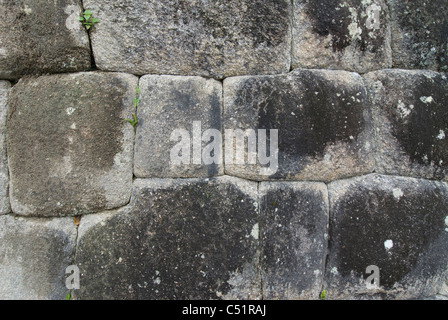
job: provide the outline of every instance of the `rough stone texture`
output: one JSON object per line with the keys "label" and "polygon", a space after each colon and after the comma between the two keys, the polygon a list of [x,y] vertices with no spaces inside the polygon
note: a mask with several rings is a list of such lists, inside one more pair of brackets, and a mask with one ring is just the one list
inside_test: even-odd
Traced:
{"label": "rough stone texture", "polygon": [[10,97],[7,131],[8,158],[10,169],[10,193],[12,210],[15,214],[39,216],[79,215],[124,205],[129,201],[132,182],[132,161],[134,130],[130,124],[124,121],[124,117],[129,117],[132,111],[137,78],[132,75],[94,72],[62,75],[45,76],[37,78],[23,79],[13,87]]}
{"label": "rough stone texture", "polygon": [[447,180],[448,165],[448,111],[446,107],[448,103],[448,81],[445,75],[430,71],[394,70],[390,69],[367,74],[365,78],[369,93],[377,143],[376,160],[376,172],[390,174]]}
{"label": "rough stone texture", "polygon": [[392,23],[392,38],[393,66],[397,68],[412,69],[428,69],[444,71],[448,71],[448,7],[445,0],[418,1],[408,0],[387,0],[391,9]]}
{"label": "rough stone texture", "polygon": [[38,299],[63,300],[68,291],[66,287],[66,268],[72,264],[76,234],[76,229],[71,218],[42,219],[14,217],[7,215],[0,217],[0,300],[33,300]]}
{"label": "rough stone texture", "polygon": [[292,68],[316,68],[343,69],[363,73],[374,70],[391,67],[392,61],[390,42],[389,10],[384,0],[296,0],[294,4],[294,14],[292,64]]}
{"label": "rough stone texture", "polygon": [[[368,176],[334,182],[329,184],[330,210],[330,244],[326,274],[327,298],[332,299],[408,299],[426,297],[436,295],[443,285],[448,262],[448,187],[447,183],[411,178],[397,177],[372,174]],[[380,268],[379,289],[368,289],[366,285],[367,274],[366,268],[371,265],[375,265]]]}
{"label": "rough stone texture", "polygon": [[[136,134],[134,174],[138,177],[158,177],[167,178],[209,177],[223,174],[223,167],[222,162],[205,164],[201,154],[197,162],[194,152],[194,142],[204,151],[211,139],[202,140],[202,134],[205,130],[214,129],[221,132],[222,86],[219,81],[199,77],[181,76],[142,76],[139,87],[141,91],[140,102],[138,106],[138,117],[139,123]],[[178,144],[185,142],[188,148],[172,156],[177,158],[179,154],[184,155],[190,152],[187,163],[176,164],[170,153]],[[188,135],[186,139],[177,135],[172,138],[172,133],[176,130],[186,130]],[[195,138],[193,126],[194,121],[200,122],[202,129],[198,129],[199,139]],[[215,150],[217,157],[221,152],[221,146]]]}
{"label": "rough stone texture", "polygon": [[325,266],[325,260],[327,253],[328,233],[328,197],[326,184],[321,183],[299,182],[262,182],[260,186],[260,240],[262,244],[261,257],[263,292],[263,299],[317,299],[321,290]]}
{"label": "rough stone texture", "polygon": [[291,2],[286,0],[265,0],[247,1],[235,0],[201,1],[197,0],[139,1],[122,0],[113,2],[105,0],[84,0],[84,6],[91,9],[100,21],[91,32],[92,45],[96,63],[101,70],[122,71],[140,75],[149,74],[194,75],[218,78],[244,74],[275,73],[288,72],[290,68],[291,26]]}
{"label": "rough stone texture", "polygon": [[[371,130],[367,108],[365,108],[366,92],[362,79],[358,74],[342,71],[306,70],[296,70],[287,75],[234,77],[224,80],[224,129],[278,129],[278,169],[275,173],[262,171],[263,167],[257,159],[257,164],[250,164],[248,160],[243,164],[225,164],[225,173],[250,179],[261,180],[277,179],[327,181],[359,174],[373,172],[373,162],[370,155],[372,151]],[[270,140],[266,146],[269,151]]]}
{"label": "rough stone texture", "polygon": [[253,299],[261,297],[260,279],[258,267],[258,219],[257,184],[231,177],[209,179],[160,180],[162,179],[135,180],[132,199],[129,207],[113,212],[87,216],[82,219],[79,229],[76,263],[80,267],[81,277],[81,289],[75,293],[77,299]]}
{"label": "rough stone texture", "polygon": [[4,81],[0,81],[0,215],[10,212],[9,189],[8,191],[9,179],[8,168],[6,150],[5,138],[5,134],[7,111],[7,98],[9,90],[11,86],[10,82]]}
{"label": "rough stone texture", "polygon": [[88,70],[91,66],[91,60],[89,40],[84,27],[77,19],[81,12],[81,0],[62,0],[58,1],[46,0],[3,0],[0,5],[0,53],[0,79],[17,79],[23,75],[32,74],[70,72]]}

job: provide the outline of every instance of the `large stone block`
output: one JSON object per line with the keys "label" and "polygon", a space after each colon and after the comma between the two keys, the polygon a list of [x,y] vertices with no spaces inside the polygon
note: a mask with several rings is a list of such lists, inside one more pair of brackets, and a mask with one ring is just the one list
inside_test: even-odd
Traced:
{"label": "large stone block", "polygon": [[365,78],[369,93],[378,149],[375,154],[376,162],[376,172],[433,179],[440,179],[447,180],[448,166],[448,115],[446,106],[448,102],[448,81],[445,75],[433,71],[405,70],[384,70],[367,74]]}
{"label": "large stone block", "polygon": [[[221,132],[222,94],[222,84],[216,80],[190,76],[143,76],[140,80],[141,97],[138,107],[138,117],[139,123],[136,133],[134,172],[137,177],[185,178],[194,177],[209,177],[223,174],[222,153],[220,140],[212,140],[210,136],[202,135],[208,130],[215,130],[215,138],[218,139]],[[212,142],[216,142],[216,148],[208,150],[207,145],[213,146]],[[208,156],[203,157],[203,153],[208,151]],[[216,158],[211,157],[212,151]],[[210,158],[210,162],[206,159]]]}
{"label": "large stone block", "polygon": [[263,299],[318,299],[322,286],[327,252],[328,234],[328,197],[326,185],[322,183],[300,182],[262,182],[260,186],[260,230],[263,295]]}
{"label": "large stone block", "polygon": [[392,25],[391,23],[392,37],[393,65],[396,68],[413,69],[428,69],[444,71],[448,71],[448,40],[447,36],[448,20],[448,7],[445,0],[420,1],[406,0],[387,0],[391,9]]}
{"label": "large stone block", "polygon": [[100,22],[94,28],[91,33],[92,45],[96,64],[101,70],[122,71],[139,75],[150,74],[193,75],[220,78],[244,74],[275,73],[288,72],[290,67],[291,27],[291,3],[286,0],[265,0],[247,1],[235,0],[201,1],[197,0],[137,1],[122,0],[113,2],[104,0],[84,0],[84,6],[91,9]]}
{"label": "large stone block", "polygon": [[71,218],[42,219],[14,217],[7,215],[0,217],[0,300],[33,300],[38,299],[63,300],[69,290],[66,286],[67,277],[66,270],[73,262],[74,248],[76,236],[76,228]]}
{"label": "large stone block", "polygon": [[131,75],[115,73],[102,73],[95,72],[61,75],[45,76],[37,78],[22,79],[11,91],[7,127],[8,158],[10,170],[10,190],[11,204],[13,212],[20,215],[46,216],[79,215],[109,209],[123,205],[129,201],[132,182],[132,163],[134,128],[123,119],[129,117],[133,109],[133,100],[138,79]]}
{"label": "large stone block", "polygon": [[[260,180],[298,180],[331,181],[335,179],[373,172],[371,128],[368,111],[366,105],[366,92],[362,79],[358,74],[342,71],[306,70],[296,70],[287,75],[265,76],[251,76],[227,78],[224,82],[224,129],[240,130],[252,133],[252,138],[243,143],[231,144],[231,135],[226,132],[225,142],[225,173],[249,179]],[[246,147],[244,162],[233,155],[242,154],[241,147]],[[250,145],[257,147],[257,159],[254,159]],[[278,153],[278,163],[276,167],[276,149]],[[278,137],[278,144],[277,149],[274,142]],[[258,129],[266,130],[266,140],[264,133]],[[270,130],[278,130],[276,138],[275,131]]]}
{"label": "large stone block", "polygon": [[77,299],[256,299],[261,297],[261,289],[258,265],[258,239],[259,235],[257,187],[256,183],[229,177],[220,177],[212,179],[187,179],[171,180],[153,179],[143,180],[137,179],[134,184],[133,195],[130,205],[117,211],[83,217],[79,229],[76,263],[80,267],[81,277],[80,290],[75,293]]}
{"label": "large stone block", "polygon": [[8,81],[0,81],[0,214],[10,213],[10,206],[8,184],[9,186],[9,175],[8,170],[6,149],[5,138],[6,120],[7,114],[7,98],[11,85]]}
{"label": "large stone block", "polygon": [[81,1],[77,0],[62,0],[58,1],[46,0],[5,0],[0,3],[0,14],[2,18],[0,22],[0,79],[17,79],[23,75],[49,73],[70,72],[88,70],[91,66],[91,59],[89,39],[86,30],[77,19],[82,10]]}
{"label": "large stone block", "polygon": [[392,60],[390,39],[389,10],[384,0],[346,0],[342,1],[324,0],[299,0],[294,2],[294,17],[292,59],[292,68],[306,68],[343,69],[363,73],[392,66]]}
{"label": "large stone block", "polygon": [[[448,187],[446,183],[420,179],[379,175],[374,174],[366,176],[329,183],[330,211],[330,241],[326,275],[326,289],[328,299],[409,299],[433,296],[439,292],[445,279],[448,261]],[[369,282],[376,277],[376,282]],[[379,269],[368,268],[374,266]]]}

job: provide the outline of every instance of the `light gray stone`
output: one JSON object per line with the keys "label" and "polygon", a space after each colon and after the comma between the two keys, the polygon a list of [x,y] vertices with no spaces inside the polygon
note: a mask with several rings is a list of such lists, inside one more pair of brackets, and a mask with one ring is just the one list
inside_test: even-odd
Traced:
{"label": "light gray stone", "polygon": [[92,29],[91,36],[96,65],[102,70],[121,71],[139,75],[150,74],[193,75],[220,78],[244,74],[277,73],[288,72],[290,67],[291,27],[291,2],[286,0],[263,0],[249,1],[233,0],[203,1],[196,0],[138,1],[122,0],[113,2],[105,0],[84,0],[84,6],[91,9],[100,22]]}
{"label": "light gray stone", "polygon": [[261,259],[263,294],[263,298],[268,300],[275,299],[283,300],[288,299],[318,299],[322,287],[325,265],[325,259],[327,255],[328,231],[328,217],[329,211],[327,187],[324,183],[301,182],[262,182],[259,189],[260,195],[260,221]]}
{"label": "light gray stone", "polygon": [[[139,123],[136,133],[134,172],[137,177],[185,178],[194,177],[209,177],[223,174],[222,153],[222,145],[217,145],[213,154],[217,156],[216,161],[210,162],[205,161],[202,153],[211,140],[204,135],[204,141],[202,141],[204,131],[211,129],[221,132],[222,86],[219,81],[191,76],[148,76],[141,77],[139,86],[141,91],[140,102],[138,108],[138,117]],[[186,137],[177,135],[175,130],[185,130]],[[187,155],[186,160],[176,163],[177,158]],[[178,146],[184,143],[186,147],[180,152]],[[194,122],[199,122],[198,128],[193,128]],[[196,154],[196,146],[200,147],[197,158]],[[200,138],[196,138],[196,131]]]}
{"label": "light gray stone", "polygon": [[119,210],[83,217],[79,229],[76,263],[80,267],[81,277],[81,288],[75,292],[75,299],[134,299],[138,300],[155,299],[181,300],[186,299],[260,299],[261,289],[259,272],[258,233],[258,211],[257,184],[232,177],[219,177],[211,179],[139,179],[135,180],[132,199],[130,205]]}
{"label": "light gray stone", "polygon": [[0,215],[10,212],[9,189],[8,191],[9,181],[9,177],[7,160],[5,138],[5,134],[7,111],[7,99],[11,84],[6,81],[0,81]]}
{"label": "light gray stone", "polygon": [[47,216],[80,215],[114,208],[125,204],[129,201],[132,182],[132,164],[134,128],[123,120],[133,113],[133,101],[138,78],[128,74],[92,72],[61,75],[44,76],[37,78],[22,79],[13,88],[10,95],[7,134],[8,157],[10,170],[10,192],[12,211],[20,215]]}
{"label": "light gray stone", "polygon": [[[224,80],[224,129],[243,130],[253,130],[257,136],[257,159],[253,162],[249,161],[248,141],[245,142],[245,159],[240,165],[236,156],[231,163],[233,149],[235,155],[243,143],[232,146],[229,141],[225,146],[225,154],[230,160],[225,162],[225,174],[256,180],[299,180],[328,181],[373,172],[373,159],[371,155],[373,148],[372,130],[366,100],[366,92],[362,79],[358,74],[344,71],[309,70],[299,69],[285,75],[232,77]],[[278,164],[276,168],[274,154],[276,149],[270,134],[270,130],[278,130]],[[261,160],[268,154],[262,149],[265,144],[268,151],[272,148],[270,163],[264,164]],[[260,131],[266,128],[268,138],[266,144]],[[231,140],[231,135],[226,133],[225,141]]]}
{"label": "light gray stone", "polygon": [[13,217],[9,215],[0,216],[0,300],[63,300],[69,291],[66,286],[66,281],[69,274],[65,274],[67,267],[73,264],[74,247],[76,236],[76,228],[71,218],[38,219],[34,218]]}
{"label": "light gray stone", "polygon": [[[442,288],[448,264],[448,184],[441,182],[420,179],[372,174],[367,176],[333,182],[328,185],[330,204],[330,240],[325,279],[327,299],[416,299],[437,295]],[[379,268],[379,286],[368,288],[367,281],[372,274],[367,268],[372,265]]]}
{"label": "light gray stone", "polygon": [[80,0],[62,0],[58,1],[46,0],[18,0],[14,1],[6,0],[0,3],[0,49],[0,79],[17,79],[24,75],[33,74],[70,72],[87,70],[91,68],[91,59],[89,39],[86,31],[82,24],[77,19],[80,15],[82,8]]}
{"label": "light gray stone", "polygon": [[301,68],[341,69],[363,73],[392,66],[390,24],[389,10],[385,0],[340,0],[336,1],[330,0],[296,0],[294,4],[294,15],[292,57],[292,68]]}
{"label": "light gray stone", "polygon": [[448,7],[445,0],[420,1],[406,0],[387,0],[391,11],[392,22],[391,24],[392,36],[393,68],[416,69],[429,69],[443,71],[448,71],[448,41],[447,34],[448,22],[447,18],[448,14]]}
{"label": "light gray stone", "polygon": [[390,69],[370,73],[365,76],[374,123],[377,149],[375,153],[376,172],[381,173],[432,179],[448,180],[448,115],[446,108],[448,101],[448,80],[444,74],[431,71]]}

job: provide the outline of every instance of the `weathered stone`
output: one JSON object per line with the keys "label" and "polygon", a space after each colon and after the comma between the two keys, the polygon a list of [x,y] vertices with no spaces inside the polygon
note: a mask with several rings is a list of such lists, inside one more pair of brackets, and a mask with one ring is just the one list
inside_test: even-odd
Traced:
{"label": "weathered stone", "polygon": [[213,179],[145,180],[137,179],[134,184],[133,195],[130,205],[117,211],[83,217],[79,229],[76,263],[80,267],[81,277],[81,289],[76,292],[76,299],[255,299],[261,297],[260,277],[258,267],[258,221],[257,184],[231,177],[221,177]]}
{"label": "weathered stone", "polygon": [[9,175],[8,170],[6,150],[5,137],[6,120],[7,112],[7,97],[11,84],[6,81],[0,81],[0,214],[10,213],[10,206],[8,184],[9,186]]}
{"label": "weathered stone", "polygon": [[90,8],[100,22],[92,29],[91,36],[96,65],[102,70],[119,71],[142,75],[147,74],[192,75],[220,78],[244,74],[277,73],[288,72],[290,68],[291,26],[291,3],[286,0],[263,0],[249,1],[233,0],[203,1],[196,0],[136,1],[123,0],[111,2],[104,0],[84,0],[85,7]]}
{"label": "weathered stone", "polygon": [[387,0],[391,10],[392,24],[391,22],[392,38],[393,64],[395,68],[415,69],[428,69],[444,71],[448,71],[448,40],[447,36],[448,28],[448,7],[446,1],[442,0],[423,1],[401,0]]}
{"label": "weathered stone", "polygon": [[300,182],[262,182],[260,186],[260,240],[262,245],[261,256],[263,295],[263,299],[317,299],[321,290],[325,266],[325,260],[327,253],[328,233],[328,197],[326,185],[322,183]]}
{"label": "weathered stone", "polygon": [[[433,296],[439,292],[444,281],[448,262],[448,187],[446,183],[420,179],[388,176],[374,174],[366,176],[329,183],[330,211],[330,241],[326,275],[327,299],[408,299]],[[372,271],[367,271],[367,267],[374,265],[379,268],[379,288],[367,288],[367,277],[372,275]]]}
{"label": "weathered stone", "polygon": [[384,0],[346,0],[342,1],[324,0],[299,0],[294,2],[294,15],[292,61],[292,68],[316,68],[343,69],[363,73],[392,66],[392,59],[390,43],[389,10]]}
{"label": "weathered stone", "polygon": [[132,182],[132,161],[134,130],[132,126],[123,120],[133,112],[133,100],[138,80],[133,75],[94,72],[62,75],[44,76],[38,78],[22,79],[13,88],[10,95],[7,128],[8,159],[10,168],[10,188],[11,206],[14,213],[21,215],[46,216],[75,215],[90,213],[123,205],[129,201]]}
{"label": "weathered stone", "polygon": [[14,217],[7,215],[0,217],[0,300],[31,300],[38,299],[63,300],[69,291],[66,286],[67,277],[66,270],[73,262],[74,248],[76,236],[76,229],[71,218],[42,219]]}
{"label": "weathered stone", "polygon": [[448,113],[446,107],[448,100],[448,81],[445,75],[433,71],[405,70],[384,70],[367,74],[365,78],[369,93],[378,149],[375,153],[376,163],[376,172],[380,173],[419,177],[423,178],[447,180],[448,168],[448,137]]}
{"label": "weathered stone", "polygon": [[[296,70],[286,75],[225,78],[224,85],[224,129],[244,130],[251,129],[258,133],[258,158],[255,164],[251,164],[247,156],[243,164],[238,164],[235,157],[233,163],[226,161],[225,166],[226,174],[257,180],[281,179],[296,180],[331,181],[335,179],[372,172],[373,162],[370,155],[372,150],[371,133],[368,111],[365,107],[366,92],[362,79],[358,74],[342,71],[306,70]],[[258,129],[278,130],[278,169],[273,165],[275,148],[271,135],[267,140],[266,149],[272,148],[270,164],[261,164],[260,159],[267,154],[259,147],[265,145],[263,137]],[[230,158],[227,148],[232,149],[231,145],[227,142],[225,156]],[[226,134],[226,141],[232,139]]]}
{"label": "weathered stone", "polygon": [[62,0],[58,1],[46,0],[3,0],[0,6],[0,54],[0,79],[17,79],[23,75],[49,73],[70,72],[88,70],[91,66],[91,59],[89,39],[84,27],[77,19],[81,12],[81,0]]}
{"label": "weathered stone", "polygon": [[[202,153],[210,142],[211,138],[206,138],[202,141],[204,131],[211,129],[221,132],[222,86],[219,81],[199,77],[181,76],[143,76],[140,80],[141,97],[138,107],[138,117],[139,123],[136,133],[136,138],[134,164],[134,172],[137,177],[157,177],[168,178],[209,177],[223,174],[221,146],[215,148],[216,161],[210,162],[204,160]],[[175,130],[185,130],[185,137],[177,134]],[[185,145],[181,152],[178,148],[180,144]],[[194,122],[199,123],[198,127],[193,128]],[[196,146],[200,148],[196,157]],[[182,156],[187,158],[178,161]],[[199,138],[195,138],[197,131]]]}

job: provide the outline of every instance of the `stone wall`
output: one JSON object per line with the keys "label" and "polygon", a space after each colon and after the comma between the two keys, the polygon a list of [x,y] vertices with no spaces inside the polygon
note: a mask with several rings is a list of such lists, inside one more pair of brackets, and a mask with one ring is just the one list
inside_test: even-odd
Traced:
{"label": "stone wall", "polygon": [[[68,294],[77,299],[322,299],[354,299],[448,299],[448,81],[445,73],[448,67],[448,4],[447,0],[420,1],[396,0],[225,0],[167,0],[163,1],[101,0],[2,0],[0,4],[0,109],[0,299],[64,299]],[[77,18],[87,8],[100,21],[87,31]],[[135,114],[139,122],[135,127],[127,120]]]}

